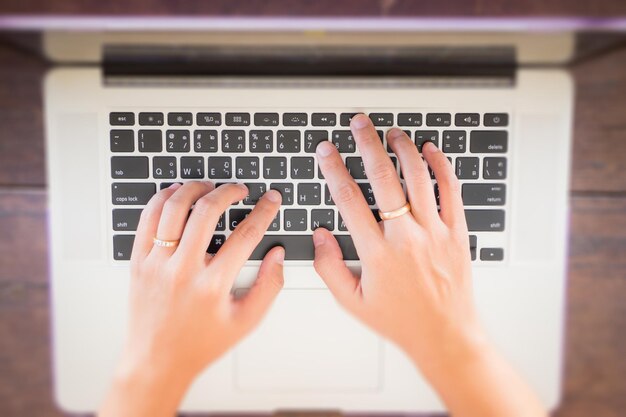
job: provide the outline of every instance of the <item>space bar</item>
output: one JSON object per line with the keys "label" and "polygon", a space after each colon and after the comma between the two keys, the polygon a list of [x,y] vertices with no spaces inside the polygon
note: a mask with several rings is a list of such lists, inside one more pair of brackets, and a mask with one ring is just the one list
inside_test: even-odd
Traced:
{"label": "space bar", "polygon": [[[312,235],[265,235],[261,241],[250,256],[249,260],[262,260],[266,253],[272,248],[276,246],[282,246],[285,250],[285,260],[314,260],[314,248]],[[335,235],[343,254],[344,260],[359,260],[358,256],[350,235]]]}

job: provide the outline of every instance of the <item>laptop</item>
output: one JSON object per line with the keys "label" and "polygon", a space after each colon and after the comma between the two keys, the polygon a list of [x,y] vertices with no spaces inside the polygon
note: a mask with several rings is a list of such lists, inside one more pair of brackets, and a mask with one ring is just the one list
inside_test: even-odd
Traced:
{"label": "laptop", "polygon": [[54,396],[62,410],[85,413],[98,408],[110,381],[125,335],[129,274],[128,261],[140,212],[154,192],[175,182],[210,180],[216,183],[245,182],[251,194],[224,213],[207,252],[216,252],[266,189],[278,189],[284,197],[281,210],[236,281],[233,292],[245,291],[254,280],[263,254],[277,243],[286,248],[285,287],[262,324],[233,350],[211,366],[194,382],[180,409],[192,412],[272,412],[288,410],[337,410],[343,412],[434,412],[444,410],[441,401],[403,354],[340,308],[312,267],[312,230],[325,226],[339,238],[346,263],[357,272],[360,264],[349,234],[325,184],[313,151],[321,140],[334,142],[375,214],[376,204],[349,126],[350,117],[359,112],[369,114],[386,147],[385,132],[394,125],[403,128],[419,149],[428,140],[445,151],[462,185],[462,193],[470,234],[475,296],[482,322],[495,343],[552,409],[559,403],[562,365],[569,166],[574,85],[564,67],[581,53],[580,22],[564,20],[361,19],[161,18],[85,18],[3,19],[4,26],[41,31],[45,55],[54,64],[44,82],[51,266]]}

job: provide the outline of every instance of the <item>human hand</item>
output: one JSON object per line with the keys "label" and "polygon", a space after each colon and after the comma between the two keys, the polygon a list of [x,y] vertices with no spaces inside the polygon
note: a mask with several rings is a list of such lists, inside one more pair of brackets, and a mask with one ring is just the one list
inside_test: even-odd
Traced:
{"label": "human hand", "polygon": [[[389,145],[398,158],[406,183],[410,212],[377,224],[359,188],[348,172],[335,147],[328,141],[318,144],[317,155],[332,196],[353,239],[362,267],[361,277],[355,276],[345,265],[337,241],[329,231],[319,228],[314,232],[315,268],[339,303],[369,326],[398,345],[409,356],[440,395],[454,416],[545,416],[545,411],[534,393],[488,341],[479,323],[472,295],[472,275],[468,233],[458,180],[447,157],[432,143],[423,144],[423,156],[435,175],[439,189],[440,211],[439,213],[429,172],[416,146],[402,130],[394,128],[387,135]],[[351,129],[362,156],[366,173],[381,212],[393,211],[405,205],[407,200],[394,166],[367,115],[357,115],[352,119]]]}
{"label": "human hand", "polygon": [[[272,190],[267,192],[244,221],[240,223],[214,257],[206,253],[220,216],[231,204],[244,198],[248,194],[245,185],[226,184],[215,189],[209,182],[190,182],[181,186],[176,184],[157,193],[142,212],[131,259],[130,317],[127,340],[112,391],[100,415],[172,415],[187,388],[198,373],[241,339],[260,321],[283,285],[283,270],[284,248],[277,247],[268,252],[260,267],[257,280],[245,297],[235,300],[230,293],[234,280],[277,213],[281,200],[280,192]],[[159,247],[152,244],[155,236],[164,240],[181,239],[177,247]],[[126,394],[124,409],[120,408],[119,390],[128,392],[135,391],[136,395]],[[136,402],[135,407],[129,406],[128,402]]]}

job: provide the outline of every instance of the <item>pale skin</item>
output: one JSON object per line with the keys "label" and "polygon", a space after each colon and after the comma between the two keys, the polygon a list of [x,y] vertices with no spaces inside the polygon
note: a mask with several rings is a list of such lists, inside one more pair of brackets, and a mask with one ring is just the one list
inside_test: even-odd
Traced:
{"label": "pale skin", "polygon": [[[353,117],[351,127],[380,210],[391,211],[409,202],[412,211],[394,219],[377,223],[361,193],[334,146],[326,140],[317,147],[317,158],[334,200],[352,236],[362,264],[362,274],[356,277],[346,266],[334,236],[324,228],[314,231],[315,258],[313,266],[341,306],[404,351],[454,416],[547,416],[547,412],[533,391],[490,343],[478,319],[472,295],[472,275],[467,231],[459,184],[445,155],[430,143],[425,144],[421,156],[413,142],[398,128],[387,133],[388,143],[398,158],[406,182],[407,194],[374,128],[365,114]],[[282,289],[284,249],[272,248],[263,259],[255,284],[244,298],[235,300],[231,294],[233,282],[280,207],[281,195],[269,190],[213,258],[205,252],[220,216],[233,202],[243,199],[248,192],[243,185],[223,185],[216,189],[210,183],[192,182],[159,191],[142,213],[131,261],[130,321],[127,340],[110,389],[98,416],[173,416],[195,377],[250,332],[260,321]],[[438,211],[428,170],[422,156],[434,172],[439,186],[441,211]],[[178,248],[153,247],[152,237],[168,240],[182,239]]]}

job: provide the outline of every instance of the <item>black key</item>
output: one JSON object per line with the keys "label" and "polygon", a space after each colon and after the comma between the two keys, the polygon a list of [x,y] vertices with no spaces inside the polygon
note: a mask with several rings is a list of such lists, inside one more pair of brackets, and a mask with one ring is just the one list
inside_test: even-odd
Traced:
{"label": "black key", "polygon": [[210,113],[197,113],[196,118],[196,124],[199,126],[217,126],[221,125],[221,114],[216,112],[212,112]]}
{"label": "black key", "polygon": [[470,247],[471,259],[472,261],[476,260],[477,239],[476,235],[470,235],[469,238]]}
{"label": "black key", "polygon": [[278,113],[254,113],[254,125],[259,126],[279,126],[279,117]]}
{"label": "black key", "polygon": [[287,158],[283,157],[264,157],[263,160],[263,177],[267,179],[285,179],[287,176]]}
{"label": "black key", "polygon": [[422,115],[419,113],[399,113],[397,118],[398,126],[422,126]]}
{"label": "black key", "polygon": [[456,166],[455,171],[457,178],[462,179],[477,179],[479,176],[479,158],[475,157],[457,157],[456,160]]}
{"label": "black key", "polygon": [[279,130],[277,133],[277,151],[280,153],[299,153],[301,148],[301,132],[297,130]]}
{"label": "black key", "polygon": [[134,152],[134,130],[110,130],[110,148],[111,152]]}
{"label": "black key", "polygon": [[259,178],[260,174],[260,165],[258,157],[237,157],[235,163],[236,161],[236,178],[241,179],[255,179]]}
{"label": "black key", "polygon": [[320,142],[328,140],[328,132],[323,130],[307,130],[304,134],[304,151],[308,153],[315,153],[317,147]]}
{"label": "black key", "polygon": [[230,210],[229,211],[229,227],[231,231],[235,229],[238,224],[246,218],[251,211],[251,209],[232,209]]}
{"label": "black key", "polygon": [[360,113],[341,113],[340,116],[340,125],[343,126],[350,126],[351,119],[356,115]]}
{"label": "black key", "polygon": [[428,113],[426,117],[426,124],[429,126],[440,126],[447,127],[451,125],[451,113]]}
{"label": "black key", "polygon": [[487,157],[483,159],[483,179],[506,179],[507,162],[506,158],[502,157]]}
{"label": "black key", "polygon": [[[285,260],[313,260],[315,252],[311,235],[265,235],[261,241],[250,256],[249,260],[262,260],[271,248],[278,246],[285,248]],[[358,256],[350,235],[335,235],[343,254],[344,260],[359,260]]]}
{"label": "black key", "polygon": [[485,113],[483,120],[484,125],[489,127],[496,126],[508,126],[508,113]]}
{"label": "black key", "polygon": [[192,113],[188,112],[169,112],[168,115],[168,125],[175,126],[191,126],[193,123],[193,117]]}
{"label": "black key", "polygon": [[501,206],[505,204],[506,200],[506,185],[494,183],[490,184],[481,183],[477,184],[471,184],[467,183],[462,185],[462,196],[464,205],[469,206],[475,205],[496,206]]}
{"label": "black key", "polygon": [[212,239],[211,240],[207,249],[207,253],[212,254],[216,254],[221,247],[222,247],[226,240],[226,236],[224,235],[219,234],[217,235],[213,235]]}
{"label": "black key", "polygon": [[134,179],[148,178],[149,174],[148,167],[148,157],[122,156],[115,156],[111,158],[111,174],[112,178],[119,179],[119,178]]}
{"label": "black key", "polygon": [[194,152],[209,152],[213,153],[218,151],[218,135],[217,130],[195,130],[194,133]]}
{"label": "black key", "polygon": [[[177,182],[162,182],[161,184],[160,182],[159,189],[161,190],[163,189],[168,188],[172,185],[176,183]],[[179,182],[177,183],[183,185],[181,184],[183,183]]]}
{"label": "black key", "polygon": [[356,147],[354,139],[350,130],[337,130],[332,132],[332,142],[337,148],[340,153],[353,153],[356,151]]}
{"label": "black key", "polygon": [[318,178],[320,179],[324,179],[324,176],[318,164]]}
{"label": "black key", "polygon": [[325,228],[330,231],[334,230],[334,210],[330,209],[312,209],[311,212],[311,231],[321,227]]}
{"label": "black key", "polygon": [[505,214],[504,210],[486,210],[470,209],[465,211],[466,219],[469,231],[503,231],[505,227]]}
{"label": "black key", "polygon": [[112,205],[146,205],[151,198],[156,192],[156,185],[153,183],[112,183]]}
{"label": "black key", "polygon": [[308,117],[306,113],[283,113],[283,126],[306,126],[308,122]]}
{"label": "black key", "polygon": [[234,153],[241,153],[245,152],[245,130],[222,130],[221,149],[223,152]]}
{"label": "black key", "polygon": [[138,148],[139,152],[162,152],[162,130],[138,130]]}
{"label": "black key", "polygon": [[291,179],[314,179],[314,157],[291,157]]}
{"label": "black key", "polygon": [[255,153],[269,153],[273,151],[273,132],[270,130],[251,130],[249,133],[249,148],[250,152]]}
{"label": "black key", "polygon": [[317,205],[321,204],[321,185],[318,183],[299,183],[298,186],[298,205]]}
{"label": "black key", "polygon": [[443,139],[443,143],[442,148],[443,152],[448,153],[464,153],[466,149],[466,131],[444,131],[442,135]]}
{"label": "black key", "polygon": [[263,195],[266,191],[266,183],[245,183],[248,189],[248,195],[244,198],[243,203],[245,205],[255,205]]}
{"label": "black key", "polygon": [[146,126],[162,126],[164,123],[164,114],[160,112],[140,112],[139,115],[139,125]]}
{"label": "black key", "polygon": [[370,112],[369,117],[374,125],[375,126],[392,126],[394,121],[394,118],[392,113],[371,113]]}
{"label": "black key", "polygon": [[113,244],[114,260],[130,260],[133,245],[135,236],[133,235],[113,235]]}
{"label": "black key", "polygon": [[118,231],[136,231],[139,221],[142,209],[114,209],[112,212],[113,226],[113,230]]}
{"label": "black key", "polygon": [[190,152],[190,132],[187,130],[168,130],[166,133],[166,150],[173,153],[186,152]]}
{"label": "black key", "polygon": [[290,183],[270,183],[270,189],[276,190],[280,192],[282,197],[282,205],[293,205],[294,201],[294,184]]}
{"label": "black key", "polygon": [[307,211],[304,209],[285,209],[284,212],[284,230],[289,231],[303,231],[307,230]]}
{"label": "black key", "polygon": [[458,126],[472,126],[472,127],[480,125],[480,117],[478,113],[456,113],[455,116],[455,125]]}
{"label": "black key", "polygon": [[313,113],[311,117],[311,122],[312,126],[336,126],[336,113]]}
{"label": "black key", "polygon": [[280,230],[280,220],[281,216],[280,215],[280,211],[279,211],[274,218],[268,227],[267,231],[276,231]]}
{"label": "black key", "polygon": [[376,222],[380,222],[381,220],[379,210],[375,209],[371,209],[372,214],[374,217]]}
{"label": "black key", "polygon": [[177,168],[177,162],[175,157],[153,157],[153,177],[159,179],[171,179],[176,178]]}
{"label": "black key", "polygon": [[358,185],[360,189],[363,194],[368,205],[372,206],[376,204],[374,195],[373,190],[370,184],[368,183],[358,183]]}
{"label": "black key", "polygon": [[335,205],[334,201],[330,192],[329,188],[327,184],[325,184],[325,199],[324,201],[326,205]]}
{"label": "black key", "polygon": [[131,126],[135,124],[135,118],[134,113],[130,112],[112,112],[109,119],[110,125],[115,126]]}
{"label": "black key", "polygon": [[338,213],[338,230],[343,231],[348,231],[347,227],[340,213]]}
{"label": "black key", "polygon": [[208,157],[208,178],[213,179],[228,179],[232,177],[232,161],[231,157]]}
{"label": "black key", "polygon": [[225,113],[225,124],[228,126],[246,126],[250,125],[250,113]]}
{"label": "black key", "polygon": [[480,251],[480,259],[484,261],[502,261],[504,258],[504,250],[501,248],[482,248]]}
{"label": "black key", "polygon": [[181,178],[188,178],[199,179],[204,178],[204,158],[200,157],[181,157],[180,162],[181,167],[180,168]]}
{"label": "black key", "polygon": [[219,219],[217,224],[216,225],[216,231],[223,231],[226,229],[225,222],[225,215],[223,212]]}
{"label": "black key", "polygon": [[507,131],[503,130],[481,131],[475,130],[470,132],[470,151],[473,153],[506,153],[508,149],[508,135]]}
{"label": "black key", "polygon": [[439,131],[423,130],[421,131],[415,131],[415,142],[417,147],[420,152],[422,151],[423,144],[428,141],[433,142],[439,148]]}
{"label": "black key", "polygon": [[367,178],[364,165],[361,157],[347,157],[345,162],[347,169],[351,176],[355,179],[365,179]]}

